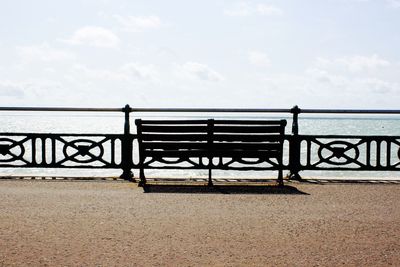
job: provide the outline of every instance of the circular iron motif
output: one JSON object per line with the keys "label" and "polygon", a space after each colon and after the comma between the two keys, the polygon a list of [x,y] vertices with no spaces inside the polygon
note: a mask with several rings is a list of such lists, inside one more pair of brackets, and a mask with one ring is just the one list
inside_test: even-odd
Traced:
{"label": "circular iron motif", "polygon": [[78,163],[90,163],[100,159],[104,155],[104,150],[102,146],[96,142],[92,140],[84,139],[79,139],[66,143],[63,149],[64,156],[69,160]]}
{"label": "circular iron motif", "polygon": [[332,141],[319,148],[318,153],[319,158],[323,161],[329,164],[336,165],[345,165],[350,163],[354,163],[358,158],[360,153],[356,145],[349,142],[343,141]]}
{"label": "circular iron motif", "polygon": [[25,150],[24,146],[18,143],[19,142],[8,138],[0,138],[0,162],[10,162],[18,160],[24,155],[25,151]]}

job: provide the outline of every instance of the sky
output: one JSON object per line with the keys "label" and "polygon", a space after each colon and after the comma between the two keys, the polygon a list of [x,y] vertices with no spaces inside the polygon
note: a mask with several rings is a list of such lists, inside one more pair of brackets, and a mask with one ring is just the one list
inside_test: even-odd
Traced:
{"label": "sky", "polygon": [[339,108],[400,109],[400,0],[273,0],[269,1],[187,0],[148,0],[144,1],[130,0],[0,0],[0,106],[121,107],[128,103],[135,107],[179,107],[288,108],[298,104],[301,108]]}

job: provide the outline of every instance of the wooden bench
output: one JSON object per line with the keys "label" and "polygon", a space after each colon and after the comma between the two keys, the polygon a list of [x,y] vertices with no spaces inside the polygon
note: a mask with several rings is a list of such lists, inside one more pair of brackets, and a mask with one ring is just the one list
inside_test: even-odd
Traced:
{"label": "wooden bench", "polygon": [[[137,119],[135,122],[137,126],[137,135],[139,150],[140,185],[145,186],[146,180],[143,169],[208,169],[209,173],[208,180],[208,186],[213,184],[211,175],[212,169],[227,170],[278,170],[278,184],[283,186],[283,175],[282,154],[286,120],[216,120],[212,119],[206,120],[145,120]],[[259,166],[263,163],[269,166]]]}

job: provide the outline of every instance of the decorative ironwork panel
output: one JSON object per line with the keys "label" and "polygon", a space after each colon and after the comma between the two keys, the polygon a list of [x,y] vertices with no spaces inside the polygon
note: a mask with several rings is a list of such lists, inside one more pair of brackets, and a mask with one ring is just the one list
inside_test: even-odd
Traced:
{"label": "decorative ironwork panel", "polygon": [[362,170],[381,171],[400,170],[400,136],[355,136],[333,135],[299,135],[300,149],[300,170]]}
{"label": "decorative ironwork panel", "polygon": [[123,135],[109,134],[100,135],[90,134],[38,134],[16,133],[2,133],[0,136],[0,167],[33,167],[56,168],[121,168],[122,160],[121,155],[121,151]]}

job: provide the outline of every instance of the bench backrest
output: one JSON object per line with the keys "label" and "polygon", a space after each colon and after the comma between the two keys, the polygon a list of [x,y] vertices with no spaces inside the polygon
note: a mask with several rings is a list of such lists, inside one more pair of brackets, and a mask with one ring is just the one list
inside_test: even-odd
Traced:
{"label": "bench backrest", "polygon": [[265,157],[269,158],[273,157],[275,158],[280,157],[282,149],[284,137],[284,133],[286,122],[285,120],[223,120],[216,120],[210,122],[213,124],[212,129],[213,150],[212,154],[216,157],[221,157],[258,158]]}
{"label": "bench backrest", "polygon": [[142,156],[181,157],[186,155],[189,157],[244,157],[249,158],[272,157],[280,157],[283,143],[284,131],[286,124],[286,120],[216,120],[212,119],[208,120],[144,120],[138,119],[136,121],[139,144]]}

